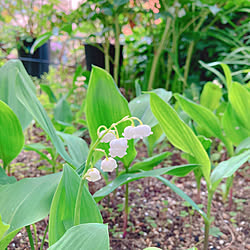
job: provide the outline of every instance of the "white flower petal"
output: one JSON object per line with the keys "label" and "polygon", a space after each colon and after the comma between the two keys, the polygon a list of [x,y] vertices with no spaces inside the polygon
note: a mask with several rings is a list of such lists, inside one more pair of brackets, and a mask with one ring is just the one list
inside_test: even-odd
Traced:
{"label": "white flower petal", "polygon": [[112,172],[117,166],[117,165],[116,161],[112,158],[111,157],[107,159],[105,158],[101,163],[101,169],[105,172]]}
{"label": "white flower petal", "polygon": [[[115,139],[116,139],[115,132],[116,131],[112,130],[106,134],[101,140],[100,142],[104,142],[107,143]],[[106,130],[104,130],[100,132],[99,137],[100,137],[104,134]]]}
{"label": "white flower petal", "polygon": [[95,168],[90,168],[85,175],[86,175],[86,179],[89,181],[94,182],[100,180],[101,178],[100,172]]}

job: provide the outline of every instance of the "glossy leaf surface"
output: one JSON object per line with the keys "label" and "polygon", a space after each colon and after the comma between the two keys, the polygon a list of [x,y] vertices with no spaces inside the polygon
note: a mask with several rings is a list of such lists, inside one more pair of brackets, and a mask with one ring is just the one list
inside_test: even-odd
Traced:
{"label": "glossy leaf surface", "polygon": [[[78,174],[69,166],[65,163],[63,171],[63,175],[54,195],[50,211],[49,230],[49,244],[52,245],[58,241],[64,234],[68,229],[74,226],[74,217],[75,205],[79,186],[80,182],[80,178]],[[85,186],[83,186],[82,199],[81,197],[80,220],[80,224],[89,223],[102,223],[102,218],[98,208],[94,200],[89,192]]]}
{"label": "glossy leaf surface", "polygon": [[80,250],[109,250],[109,241],[108,226],[103,224],[93,223],[89,223],[87,224],[83,224],[75,226],[71,228],[64,234],[62,238],[49,248],[49,250],[71,250],[75,249]]}
{"label": "glossy leaf surface", "polygon": [[[104,125],[108,128],[114,123],[119,121],[126,116],[131,116],[129,109],[128,104],[126,100],[119,91],[111,76],[107,72],[100,68],[93,66],[91,74],[87,93],[86,104],[86,114],[88,126],[92,142],[95,142],[98,137],[97,134],[97,130],[99,126]],[[133,140],[129,140],[128,143],[127,155],[124,156],[121,160],[127,167],[132,162],[136,155]],[[120,137],[121,136],[125,128],[131,124],[130,122],[124,122],[117,126]],[[106,143],[102,143],[102,147],[108,152],[109,145]]]}
{"label": "glossy leaf surface", "polygon": [[171,106],[156,95],[152,92],[150,102],[152,111],[155,116],[159,122],[159,123],[162,128],[168,139],[174,146],[191,155],[196,159],[198,163],[202,165],[201,169],[206,180],[209,181],[210,172],[211,168],[210,161],[207,154],[202,145],[191,129],[191,128],[186,125],[179,117],[175,110]]}
{"label": "glossy leaf surface", "polygon": [[10,228],[5,232],[3,236],[0,240],[0,249],[5,249],[9,243],[19,230],[25,226],[35,223],[41,220],[46,217],[49,213],[51,202],[57,186],[62,175],[58,173],[54,174],[36,178],[26,178],[12,184],[5,185],[0,187],[0,213],[2,217],[2,221],[6,224],[10,224]]}
{"label": "glossy leaf surface", "polygon": [[24,137],[21,125],[17,117],[10,107],[6,104],[4,102],[0,101],[0,158],[1,160],[2,158],[4,167],[8,167],[6,166],[19,154],[23,147],[24,143]]}

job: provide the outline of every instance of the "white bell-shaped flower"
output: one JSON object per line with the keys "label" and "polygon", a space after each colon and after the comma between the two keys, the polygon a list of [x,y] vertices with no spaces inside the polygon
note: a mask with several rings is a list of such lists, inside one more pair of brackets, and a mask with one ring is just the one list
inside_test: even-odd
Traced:
{"label": "white bell-shaped flower", "polygon": [[[103,142],[107,143],[115,139],[116,139],[115,132],[116,131],[112,130],[106,134],[101,140],[100,142]],[[104,130],[100,132],[99,137],[100,137],[107,131],[105,130]]]}
{"label": "white bell-shaped flower", "polygon": [[99,170],[98,170],[95,168],[90,168],[85,175],[87,180],[93,182],[97,181],[101,179],[101,176]]}
{"label": "white bell-shaped flower", "polygon": [[123,138],[119,138],[121,139],[115,139],[110,142],[110,148],[109,150],[111,157],[115,157],[117,156],[121,158],[127,154],[126,149],[127,151],[128,146],[127,143],[127,139]]}
{"label": "white bell-shaped flower", "polygon": [[125,128],[123,134],[122,134],[124,137],[125,138],[129,140],[129,139],[133,139],[134,137],[134,131],[135,127],[131,126],[129,126]]}
{"label": "white bell-shaped flower", "polygon": [[186,12],[184,8],[180,9],[178,13],[178,17],[180,18],[186,15]]}
{"label": "white bell-shaped flower", "polygon": [[117,167],[117,163],[114,158],[108,157],[110,158],[105,158],[101,163],[101,169],[105,172],[111,172]]}
{"label": "white bell-shaped flower", "polygon": [[134,139],[146,137],[154,133],[152,132],[151,131],[151,127],[147,125],[140,125],[134,128]]}

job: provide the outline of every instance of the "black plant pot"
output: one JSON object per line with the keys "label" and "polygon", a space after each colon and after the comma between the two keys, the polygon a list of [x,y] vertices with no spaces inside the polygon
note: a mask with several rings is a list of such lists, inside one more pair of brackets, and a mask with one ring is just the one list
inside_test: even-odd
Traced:
{"label": "black plant pot", "polygon": [[30,54],[30,50],[35,40],[31,42],[23,41],[24,49],[22,46],[18,51],[18,56],[19,58],[22,62],[25,68],[29,75],[34,76],[40,78],[43,73],[48,73],[49,69],[50,50],[50,46],[49,42],[46,43],[39,48],[33,53],[35,54]]}
{"label": "black plant pot", "polygon": [[[94,65],[102,68],[105,69],[105,57],[104,53],[100,49],[93,45],[88,44],[84,44],[85,48],[86,62],[88,72],[89,71],[91,71],[92,65]],[[123,45],[121,45],[120,48],[119,71],[118,69],[118,87],[120,84],[120,72],[123,60],[123,53],[122,55],[123,49]],[[111,44],[110,45],[109,50],[109,54],[113,61],[115,60],[115,46]],[[110,60],[110,73],[113,77],[114,75],[114,65]],[[101,44],[96,44],[99,46],[103,48],[103,45]]]}

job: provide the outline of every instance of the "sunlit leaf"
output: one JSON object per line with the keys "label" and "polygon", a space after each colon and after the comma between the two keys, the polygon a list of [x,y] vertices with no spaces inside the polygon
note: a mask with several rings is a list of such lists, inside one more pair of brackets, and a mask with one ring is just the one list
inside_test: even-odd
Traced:
{"label": "sunlit leaf", "polygon": [[103,224],[93,223],[89,223],[87,224],[83,224],[75,226],[66,231],[62,238],[49,248],[49,250],[71,250],[75,249],[80,250],[109,250],[109,239],[108,226]]}
{"label": "sunlit leaf", "polygon": [[[74,226],[74,217],[75,205],[79,186],[80,182],[80,177],[72,168],[65,164],[63,171],[63,175],[54,195],[50,210],[49,229],[49,244],[52,245],[58,241],[64,234],[68,229]],[[85,186],[83,186],[82,199],[81,197],[80,220],[80,224],[87,223],[102,223],[102,218],[98,208],[94,200],[89,192]]]}
{"label": "sunlit leaf", "polygon": [[1,160],[2,158],[4,167],[8,167],[6,166],[19,154],[23,147],[24,143],[24,137],[21,125],[17,117],[10,107],[4,103],[5,102],[0,101],[0,158]]}

